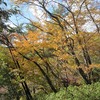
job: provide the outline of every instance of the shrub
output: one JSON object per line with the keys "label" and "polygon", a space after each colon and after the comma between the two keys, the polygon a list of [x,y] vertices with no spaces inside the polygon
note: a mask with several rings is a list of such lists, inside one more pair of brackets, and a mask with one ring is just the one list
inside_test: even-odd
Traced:
{"label": "shrub", "polygon": [[97,83],[89,85],[83,85],[78,87],[76,86],[69,86],[67,89],[67,91],[65,88],[61,88],[60,91],[55,94],[56,93],[52,93],[48,95],[44,95],[44,93],[40,98],[40,94],[39,97],[37,100],[100,100],[100,82],[97,82]]}

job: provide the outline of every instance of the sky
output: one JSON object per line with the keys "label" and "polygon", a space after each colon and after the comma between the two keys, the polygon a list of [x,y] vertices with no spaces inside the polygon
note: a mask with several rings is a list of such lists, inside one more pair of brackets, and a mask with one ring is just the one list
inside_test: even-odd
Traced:
{"label": "sky", "polygon": [[[10,26],[14,27],[14,24],[16,24],[16,25],[20,25],[21,23],[29,23],[29,21],[25,18],[18,14],[18,15],[11,15],[11,17],[9,19],[11,20],[9,22],[6,23],[9,24]],[[29,8],[27,6],[24,5],[24,6],[20,6],[20,9],[22,13],[26,17],[30,19],[33,19],[33,16],[32,13],[29,12]],[[4,0],[4,2],[6,2],[7,3],[7,6],[4,5],[2,5],[3,8],[7,10],[7,9],[14,9],[16,6],[14,6],[14,4],[10,0]],[[13,23],[15,23],[13,24]]]}
{"label": "sky", "polygon": [[[39,17],[37,18],[42,19],[41,22],[45,19],[45,15],[43,15],[43,10],[39,9],[41,8],[30,6],[28,6],[24,4],[25,5],[20,5],[20,8],[19,8],[24,16],[34,21],[36,21],[36,18],[34,17]],[[8,24],[12,27],[14,27],[14,24],[19,25],[22,23],[27,23],[25,24],[29,23],[29,20],[28,20],[20,15],[13,15],[10,17],[10,21],[6,23]],[[13,8],[15,7],[13,3],[9,0],[5,0],[3,1],[7,3],[7,6],[3,5],[2,5],[4,9],[8,9]],[[50,4],[49,10],[52,11],[52,7]],[[87,29],[92,28],[93,29],[91,26],[90,24],[90,26],[88,25]],[[51,4],[55,7],[57,7],[57,5],[55,5]],[[100,0],[96,0],[94,1],[99,1],[100,3]],[[63,0],[58,0],[60,2]],[[87,24],[87,22],[85,26],[86,28]]]}

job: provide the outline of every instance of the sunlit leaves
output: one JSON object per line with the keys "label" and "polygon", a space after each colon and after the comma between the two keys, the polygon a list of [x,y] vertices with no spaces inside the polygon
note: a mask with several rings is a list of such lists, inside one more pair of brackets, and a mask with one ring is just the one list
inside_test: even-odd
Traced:
{"label": "sunlit leaves", "polygon": [[[91,1],[79,1],[81,0],[73,1],[68,1],[68,2],[70,6],[66,5],[62,5],[58,3],[58,5],[59,5],[63,8],[67,7],[66,9],[68,13],[67,12],[67,16],[63,16],[63,14],[59,15],[55,14],[52,14],[51,11],[49,12],[50,9],[46,10],[46,8],[45,1],[38,2],[39,4],[41,7],[45,12],[48,18],[48,20],[43,20],[43,22],[32,22],[33,26],[37,29],[33,30],[28,30],[28,32],[26,35],[22,36],[20,40],[16,41],[15,42],[15,50],[12,52],[19,61],[21,65],[23,72],[27,74],[26,76],[28,80],[28,76],[31,72],[30,78],[31,77],[35,75],[41,75],[40,71],[39,70],[36,66],[35,64],[30,64],[36,62],[40,65],[44,72],[46,72],[48,76],[52,76],[54,77],[52,73],[53,72],[59,77],[58,79],[62,78],[63,77],[68,77],[66,75],[75,77],[80,73],[81,76],[89,81],[92,79],[88,79],[89,74],[94,68],[99,67],[100,59],[99,54],[100,56],[100,45],[99,47],[100,41],[100,36],[97,31],[96,28],[94,29],[87,28],[91,22],[93,23],[94,27],[99,24],[99,18],[96,19],[94,15],[98,13],[97,9],[95,8],[89,7],[89,12],[85,5],[89,6],[91,5]],[[25,60],[25,57],[28,57],[29,61]],[[33,1],[33,6],[35,6],[34,4],[34,0]],[[53,81],[56,78],[52,78]],[[23,0],[22,0],[24,2],[28,2]],[[19,55],[21,54],[25,56],[23,56]],[[56,82],[53,83],[56,84]],[[50,1],[53,2],[52,0]]]}

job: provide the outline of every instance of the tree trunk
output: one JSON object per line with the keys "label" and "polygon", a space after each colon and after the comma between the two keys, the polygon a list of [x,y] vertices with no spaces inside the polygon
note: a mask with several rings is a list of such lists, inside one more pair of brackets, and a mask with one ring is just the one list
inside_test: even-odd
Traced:
{"label": "tree trunk", "polygon": [[53,91],[54,92],[56,93],[57,91],[53,85],[51,80],[50,79],[44,71],[37,62],[34,61],[34,62],[40,70],[46,79],[49,85]]}

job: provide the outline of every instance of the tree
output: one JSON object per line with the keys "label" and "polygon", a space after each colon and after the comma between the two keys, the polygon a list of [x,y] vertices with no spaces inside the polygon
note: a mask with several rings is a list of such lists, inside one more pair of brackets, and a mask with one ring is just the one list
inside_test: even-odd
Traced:
{"label": "tree", "polygon": [[[33,1],[31,2],[27,1],[27,2],[33,4],[34,6],[36,2],[37,3],[39,4],[35,6],[37,6],[43,9],[48,15],[51,19],[50,23],[51,21],[53,24],[57,24],[60,29],[64,32],[62,33],[66,36],[64,38],[66,39],[68,48],[71,54],[74,58],[76,64],[79,68],[78,67],[79,72],[83,78],[86,82],[87,83],[92,83],[89,81],[91,80],[87,78],[87,76],[82,69],[83,68],[80,68],[81,63],[80,62],[75,51],[74,50],[74,40],[73,38],[75,33],[76,38],[77,36],[77,41],[79,45],[81,48],[83,57],[85,62],[84,62],[87,67],[88,68],[92,63],[91,58],[89,53],[89,49],[88,51],[87,46],[85,40],[84,41],[80,38],[84,38],[85,31],[83,31],[81,25],[87,22],[87,21],[89,21],[84,18],[83,17],[87,15],[89,15],[89,19],[93,22],[97,30],[96,31],[97,35],[99,32],[99,28],[98,24],[99,22],[94,19],[93,14],[94,13],[96,13],[97,15],[98,11],[97,8],[93,8],[93,6],[91,9],[91,3],[94,1],[87,1],[87,0],[72,2],[74,1],[63,1],[67,3],[67,5],[62,4],[64,3],[60,3],[57,1],[53,1],[49,2],[52,3],[52,2],[56,4],[56,3],[64,8],[69,14],[65,18],[61,15],[57,14],[53,14],[50,10],[49,12],[49,6],[48,8],[46,7],[50,5],[48,1],[49,0],[45,1],[40,1],[38,0],[37,2]],[[86,13],[85,15],[83,11],[86,11]],[[69,34],[64,34],[67,32],[69,32]],[[80,19],[83,18],[83,19],[81,22]],[[43,25],[43,29],[45,29],[44,27]],[[94,10],[94,11],[91,10],[95,9]],[[91,34],[90,34],[91,36],[93,35]],[[90,9],[89,7],[90,5]],[[70,17],[70,21],[69,19]],[[84,32],[81,32],[82,31]],[[71,35],[73,36],[70,36]]]}
{"label": "tree", "polygon": [[[0,8],[0,24],[1,22],[0,27],[1,27],[0,38],[0,43],[3,47],[4,48],[8,50],[6,53],[10,54],[7,56],[10,56],[10,61],[11,59],[12,63],[9,63],[7,59],[7,61],[5,60],[4,59],[4,63],[8,63],[3,66],[2,62],[3,63],[2,61],[1,66],[1,73],[0,73],[3,78],[4,76],[4,80],[1,79],[2,82],[5,83],[7,82],[8,83],[4,86],[7,86],[10,96],[10,100],[15,98],[15,96],[17,100],[19,100],[20,96],[19,98],[20,93],[19,95],[20,92],[19,89],[22,89],[20,88],[20,84],[21,84],[25,93],[26,97],[27,100],[32,100],[32,95],[31,97],[30,91],[27,85],[27,84],[23,78],[21,74],[20,65],[16,59],[14,57],[12,53],[12,52],[11,48],[13,47],[12,43],[13,39],[11,41],[11,39],[13,35],[13,34],[8,33],[11,32],[12,28],[10,27],[8,26],[10,25],[6,25],[6,21],[9,20],[10,15],[15,14],[16,14],[17,10],[15,9],[16,10],[8,9],[10,10],[5,10],[2,8]],[[5,4],[7,6],[6,2],[4,2],[1,0],[0,0],[0,4]],[[11,69],[11,70],[8,69],[12,68]],[[16,82],[17,80],[17,84]],[[21,95],[23,95],[22,93]],[[6,68],[3,68],[4,67]]]}
{"label": "tree", "polygon": [[[42,82],[47,82],[47,86],[49,85],[50,88],[49,91],[51,90],[55,92],[63,85],[67,87],[70,84],[76,84],[76,80],[83,79],[86,84],[90,84],[93,82],[95,82],[93,74],[93,70],[100,67],[100,63],[99,61],[100,59],[98,55],[100,55],[100,45],[99,47],[100,41],[100,36],[99,32],[100,32],[99,24],[100,22],[98,17],[100,17],[98,8],[92,5],[94,1],[89,1],[85,0],[77,1],[62,0],[62,2],[57,1],[54,0],[49,2],[48,0],[32,0],[32,2],[28,1],[29,0],[25,1],[22,0],[22,2],[26,2],[28,5],[33,4],[34,7],[39,7],[38,9],[40,10],[40,8],[44,11],[44,13],[47,18],[41,21],[44,23],[36,22],[34,22],[29,19],[32,23],[32,25],[37,28],[35,29],[29,29],[28,33],[27,34],[23,36],[24,35],[13,34],[13,37],[15,37],[18,39],[12,43],[10,42],[12,39],[9,35],[7,38],[12,47],[13,48],[9,48],[16,61],[18,67],[20,64],[20,69],[22,69],[24,74],[25,79],[26,77],[28,82],[33,80],[28,79],[28,75],[33,72],[32,78],[35,79],[36,76],[37,78],[37,72],[41,80],[33,81],[33,82],[40,85],[42,80]],[[59,14],[60,13],[53,13],[55,12],[50,9],[50,7],[53,3],[58,5],[65,11],[63,16],[63,12]],[[91,22],[92,24],[90,25],[94,28],[92,31],[86,29],[85,25],[86,25]],[[82,81],[80,80],[79,84]],[[46,91],[46,87],[42,87],[45,88]],[[20,3],[21,1],[18,0]],[[95,60],[98,59],[98,61]],[[43,80],[45,79],[46,81]]]}

